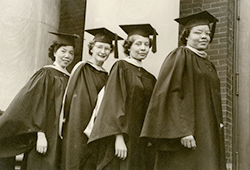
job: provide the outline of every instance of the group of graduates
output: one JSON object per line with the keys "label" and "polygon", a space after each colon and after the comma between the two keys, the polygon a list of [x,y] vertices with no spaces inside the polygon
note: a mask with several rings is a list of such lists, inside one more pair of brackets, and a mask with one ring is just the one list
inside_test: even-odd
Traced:
{"label": "group of graduates", "polygon": [[157,79],[142,66],[142,62],[147,56],[150,50],[156,53],[156,29],[149,24],[119,25],[128,36],[123,45],[125,58],[117,60],[113,65],[109,73],[102,67],[104,63],[113,51],[116,58],[118,54],[117,42],[121,37],[105,28],[99,28],[84,30],[94,36],[93,40],[88,43],[90,58],[86,61],[77,62],[70,75],[66,69],[73,60],[75,44],[78,36],[74,34],[57,33],[49,32],[59,37],[49,48],[49,57],[53,60],[53,65],[45,66],[35,73],[20,91],[0,118],[0,158],[7,158],[24,153],[21,170],[30,170],[225,170],[224,130],[222,116],[220,89],[220,82],[214,65],[209,60],[205,50],[212,41],[214,35],[217,19],[206,10],[192,15],[174,19],[184,27],[180,40],[181,46],[170,52],[163,62]]}

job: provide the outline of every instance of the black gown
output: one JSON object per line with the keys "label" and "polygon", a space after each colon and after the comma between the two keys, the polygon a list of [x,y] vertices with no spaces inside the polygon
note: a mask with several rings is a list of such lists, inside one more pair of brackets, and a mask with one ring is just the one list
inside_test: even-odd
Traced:
{"label": "black gown", "polygon": [[[179,47],[170,53],[165,60],[161,68],[159,75],[148,109],[141,134],[141,137],[146,138],[158,149],[155,170],[225,170],[225,159],[224,132],[222,114],[220,90],[220,82],[215,67],[208,59],[200,57],[195,53],[186,47]],[[187,149],[180,143],[180,139],[191,134],[195,137],[197,149]]]}
{"label": "black gown", "polygon": [[[29,151],[27,158],[27,170],[58,170],[60,165],[60,156],[61,140],[58,135],[58,122],[63,96],[69,77],[70,76],[50,66],[45,66],[35,73],[28,82],[15,97],[4,113],[0,118],[0,157],[5,157],[14,156]],[[42,155],[36,151],[37,132],[44,132],[48,142],[48,148],[46,154]]]}
{"label": "black gown", "polygon": [[88,62],[81,62],[76,65],[69,81],[68,86],[66,92],[66,97],[64,103],[64,116],[66,121],[63,127],[63,138],[62,161],[62,169],[71,170],[81,170],[85,169],[88,170],[95,169],[95,162],[93,149],[87,146],[87,142],[88,138],[83,132],[89,122],[94,108],[96,104],[97,98],[99,92],[106,83],[109,74],[105,71],[101,71],[96,69]]}
{"label": "black gown", "polygon": [[[124,60],[120,60],[113,65],[105,90],[105,94],[98,113],[89,141],[90,144],[96,144],[100,146],[97,167],[98,170],[104,169],[127,170],[131,170],[138,169],[142,170],[149,166],[153,158],[150,160],[151,155],[148,151],[147,146],[147,142],[139,140],[139,137],[147,108],[151,95],[153,89],[156,81],[155,77],[144,69],[136,66]],[[127,158],[123,161],[118,159],[114,154],[115,146],[115,134],[123,134],[125,138],[125,142],[127,147],[128,153]]]}

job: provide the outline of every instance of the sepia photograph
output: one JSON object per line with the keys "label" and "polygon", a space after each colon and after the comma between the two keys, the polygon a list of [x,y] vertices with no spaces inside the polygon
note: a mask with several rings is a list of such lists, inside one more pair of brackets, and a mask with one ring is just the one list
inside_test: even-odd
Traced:
{"label": "sepia photograph", "polygon": [[250,62],[248,41],[250,37],[250,1],[246,0],[0,0],[0,44],[1,48],[0,79],[0,170],[246,170],[250,169]]}

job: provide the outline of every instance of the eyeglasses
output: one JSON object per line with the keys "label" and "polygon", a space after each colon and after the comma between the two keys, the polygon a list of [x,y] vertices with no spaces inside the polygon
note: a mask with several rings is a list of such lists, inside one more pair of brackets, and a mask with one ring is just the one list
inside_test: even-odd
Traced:
{"label": "eyeglasses", "polygon": [[94,45],[100,50],[104,49],[105,52],[110,52],[112,49],[108,47],[104,47],[101,45]]}

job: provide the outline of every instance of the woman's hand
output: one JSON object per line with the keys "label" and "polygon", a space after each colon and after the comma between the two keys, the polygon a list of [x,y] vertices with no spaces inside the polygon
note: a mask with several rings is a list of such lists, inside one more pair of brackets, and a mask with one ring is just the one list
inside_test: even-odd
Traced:
{"label": "woman's hand", "polygon": [[116,134],[115,149],[115,155],[119,158],[123,160],[127,157],[127,148],[122,134],[118,134],[117,136]]}
{"label": "woman's hand", "polygon": [[38,153],[45,154],[47,151],[48,143],[47,145],[47,140],[45,136],[45,133],[41,132],[38,132],[37,134],[38,138],[37,141],[36,149]]}
{"label": "woman's hand", "polygon": [[181,138],[181,144],[186,147],[189,148],[196,148],[196,142],[193,135],[191,135]]}

